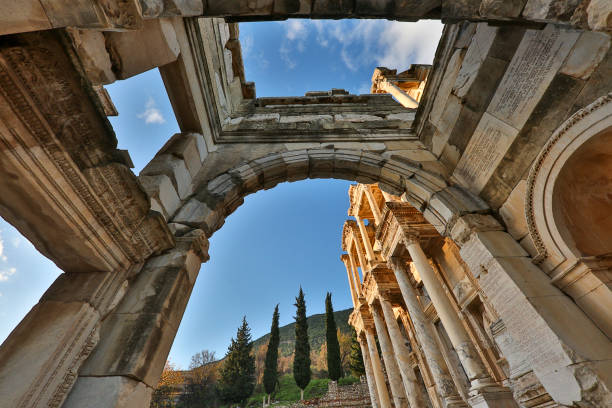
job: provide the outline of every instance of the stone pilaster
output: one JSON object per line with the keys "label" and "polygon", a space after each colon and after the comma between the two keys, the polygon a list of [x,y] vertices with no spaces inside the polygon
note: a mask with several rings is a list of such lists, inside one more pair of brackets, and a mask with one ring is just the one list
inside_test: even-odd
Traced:
{"label": "stone pilaster", "polygon": [[365,328],[366,337],[366,341],[374,374],[379,404],[380,408],[391,408],[391,403],[388,390],[386,384],[384,373],[383,373],[380,359],[376,345],[376,341],[374,336],[373,329],[369,328]]}
{"label": "stone pilaster", "polygon": [[411,283],[404,265],[399,259],[391,258],[389,266],[393,269],[411,320],[415,329],[415,335],[421,347],[437,389],[438,394],[442,402],[445,407],[468,407],[458,394],[443,357],[435,340],[433,329],[424,314],[419,303],[416,292]]}
{"label": "stone pilaster", "polygon": [[402,379],[396,358],[396,352],[393,348],[384,320],[376,304],[374,304],[370,307],[375,325],[389,381],[393,400],[396,408],[403,407],[408,407],[409,405],[403,385]]}
{"label": "stone pilaster", "polygon": [[399,368],[407,398],[411,407],[425,407],[424,399],[415,374],[411,366],[409,357],[410,353],[405,343],[404,337],[401,332],[393,311],[391,303],[387,300],[381,297],[380,299],[381,307],[387,327],[392,345],[395,352],[395,357]]}

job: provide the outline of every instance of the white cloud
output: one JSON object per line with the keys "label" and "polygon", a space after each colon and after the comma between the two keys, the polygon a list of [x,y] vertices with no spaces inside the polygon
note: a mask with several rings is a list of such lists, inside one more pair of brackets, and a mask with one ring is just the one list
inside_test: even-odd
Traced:
{"label": "white cloud", "polygon": [[308,30],[305,24],[300,20],[289,20],[286,24],[286,38],[291,41],[298,40],[305,40],[308,35]]}
{"label": "white cloud", "polygon": [[393,69],[397,67],[398,71],[407,69],[411,63],[426,64],[432,64],[436,49],[442,32],[443,26],[440,22],[432,20],[424,20],[416,23],[410,23],[390,22],[386,24],[379,37],[379,50],[383,50],[377,57],[377,63],[382,66]]}
{"label": "white cloud", "polygon": [[338,54],[345,67],[354,72],[364,66],[377,65],[400,71],[407,69],[412,63],[423,64],[431,64],[443,27],[440,22],[431,20],[420,21],[416,23],[398,22],[392,22],[384,20],[361,20],[327,21],[313,20],[305,25],[301,23],[291,31],[291,38],[306,37],[309,30],[308,25],[310,23],[316,32],[316,39],[318,44],[323,47],[338,48]]}
{"label": "white cloud", "polygon": [[162,114],[160,110],[156,106],[156,101],[150,96],[145,105],[145,111],[137,116],[139,117],[137,118],[144,119],[146,124],[161,124],[165,123],[165,119]]}
{"label": "white cloud", "polygon": [[240,42],[242,55],[246,58],[251,52],[253,50],[254,40],[253,36],[250,34],[242,36],[241,35]]}
{"label": "white cloud", "polygon": [[285,62],[286,66],[290,69],[296,68],[297,63],[292,55],[293,49],[295,49],[302,54],[306,49],[306,41],[309,35],[309,30],[307,26],[308,22],[304,22],[301,20],[290,20],[285,22],[280,23],[284,25],[285,31],[285,37],[282,42],[279,51],[281,59]]}
{"label": "white cloud", "polygon": [[279,50],[281,58],[289,69],[295,69],[297,65],[296,61],[292,58],[290,50],[287,44],[283,43],[281,46],[280,50]]}
{"label": "white cloud", "polygon": [[326,35],[325,31],[325,27],[323,21],[319,20],[312,20],[312,24],[315,28],[317,32],[317,34],[316,39],[320,46],[324,47],[328,47],[329,45],[329,41]]}
{"label": "white cloud", "polygon": [[349,68],[352,71],[357,71],[358,67],[356,62],[352,60],[348,53],[346,49],[343,48],[341,51],[341,58],[344,63],[348,69]]}
{"label": "white cloud", "polygon": [[6,281],[8,280],[10,276],[14,275],[16,272],[16,268],[12,267],[4,270],[0,270],[0,282]]}

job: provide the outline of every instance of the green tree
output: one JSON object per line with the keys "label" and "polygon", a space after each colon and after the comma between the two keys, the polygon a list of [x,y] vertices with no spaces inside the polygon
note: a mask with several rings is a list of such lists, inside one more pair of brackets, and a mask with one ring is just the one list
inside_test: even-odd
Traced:
{"label": "green tree", "polygon": [[363,375],[365,375],[365,367],[362,353],[360,345],[358,341],[356,332],[353,328],[351,338],[351,347],[350,351],[349,364],[351,372],[354,376],[358,378]]}
{"label": "green tree", "polygon": [[295,349],[293,369],[293,373],[295,381],[301,392],[301,400],[303,400],[304,390],[311,380],[311,371],[310,348],[308,336],[308,326],[306,314],[306,304],[301,286],[295,305],[297,309],[295,319]]}
{"label": "green tree", "polygon": [[203,406],[209,407],[216,406],[218,401],[216,386],[217,365],[215,359],[215,353],[207,350],[202,351],[192,356],[183,391],[180,396],[178,407],[183,408],[199,408]]}
{"label": "green tree", "polygon": [[279,326],[279,318],[278,303],[273,312],[272,324],[270,333],[270,337],[266,354],[263,381],[265,391],[268,395],[268,404],[270,404],[270,396],[274,391],[278,383],[278,349],[280,341]]}
{"label": "green tree", "polygon": [[242,325],[238,328],[236,340],[232,339],[226,355],[224,364],[220,371],[219,391],[222,399],[229,404],[244,403],[248,397],[252,395],[255,385],[255,360],[252,354],[252,343],[250,329],[244,316],[243,318]]}
{"label": "green tree", "polygon": [[332,299],[332,295],[328,292],[325,299],[326,317],[326,330],[327,352],[327,359],[328,375],[331,380],[336,381],[343,376],[341,359],[340,354],[340,347],[337,334],[337,329],[333,313]]}

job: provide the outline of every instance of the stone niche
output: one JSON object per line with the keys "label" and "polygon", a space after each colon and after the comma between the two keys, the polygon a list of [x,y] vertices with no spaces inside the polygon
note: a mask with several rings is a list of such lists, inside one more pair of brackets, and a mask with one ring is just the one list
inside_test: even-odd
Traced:
{"label": "stone niche", "polygon": [[553,283],[571,297],[608,337],[612,338],[612,317],[609,312],[612,306],[612,185],[612,94],[600,98],[571,117],[556,131],[537,159],[527,181],[526,198],[526,218],[535,253],[534,261],[539,264],[550,277]]}

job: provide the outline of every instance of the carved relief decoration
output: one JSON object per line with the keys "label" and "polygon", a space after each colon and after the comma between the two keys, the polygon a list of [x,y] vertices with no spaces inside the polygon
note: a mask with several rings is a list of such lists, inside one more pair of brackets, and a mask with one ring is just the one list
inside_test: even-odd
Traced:
{"label": "carved relief decoration", "polygon": [[590,138],[603,130],[612,126],[612,92],[599,98],[589,105],[575,113],[555,131],[540,153],[533,165],[528,176],[525,200],[525,211],[529,233],[537,252],[533,259],[534,263],[539,264],[549,273],[555,268],[566,269],[571,264],[576,263],[576,256],[562,237],[554,218],[553,211],[553,189],[562,168],[571,155],[575,151]]}
{"label": "carved relief decoration", "polygon": [[[151,254],[173,246],[173,240],[164,222],[149,213],[148,198],[116,149],[116,140],[101,106],[96,106],[94,91],[79,72],[79,66],[74,65],[75,58],[58,32],[49,31],[10,36],[0,50],[0,92],[29,134],[26,138],[15,134],[13,143],[21,144],[20,150],[11,145],[13,154],[18,150],[27,153],[34,147],[24,139],[33,138],[44,154],[37,154],[35,163],[40,166],[40,170],[23,169],[31,175],[45,174],[45,178],[38,181],[42,185],[54,184],[59,191],[64,191],[72,205],[63,217],[80,217],[76,222],[85,237],[92,240],[92,246],[105,255],[107,264],[112,267],[140,262]],[[56,168],[63,180],[58,180],[56,176],[48,174],[50,166]],[[98,222],[92,223],[91,216],[82,212],[81,201]],[[101,233],[99,224],[111,238],[107,240]],[[25,161],[21,160],[20,165],[24,167]]]}

